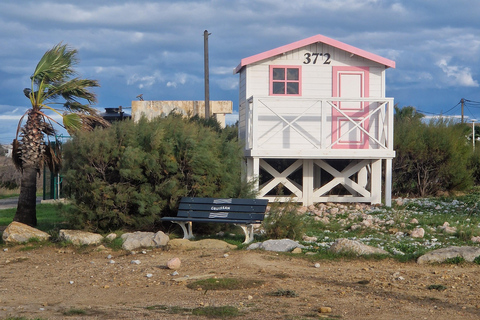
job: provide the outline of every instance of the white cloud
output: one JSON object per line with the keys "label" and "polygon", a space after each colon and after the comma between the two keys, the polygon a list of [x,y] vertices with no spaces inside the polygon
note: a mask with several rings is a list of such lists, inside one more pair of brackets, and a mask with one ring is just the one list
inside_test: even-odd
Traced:
{"label": "white cloud", "polygon": [[467,67],[463,67],[451,65],[449,67],[447,59],[442,59],[436,63],[443,71],[449,79],[454,80],[449,82],[451,86],[479,87],[478,81],[474,80],[472,76],[471,69]]}
{"label": "white cloud", "polygon": [[155,71],[152,75],[144,75],[132,74],[127,80],[127,85],[136,85],[139,89],[145,88],[149,88],[153,86],[155,84],[159,82],[163,82],[164,81],[164,77],[162,75],[159,71]]}

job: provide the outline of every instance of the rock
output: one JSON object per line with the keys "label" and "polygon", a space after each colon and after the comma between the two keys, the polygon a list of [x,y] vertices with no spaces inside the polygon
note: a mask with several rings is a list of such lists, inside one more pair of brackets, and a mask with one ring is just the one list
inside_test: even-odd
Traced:
{"label": "rock", "polygon": [[168,269],[175,270],[179,269],[181,265],[181,260],[178,258],[173,258],[168,261],[166,265]]}
{"label": "rock", "polygon": [[145,247],[161,247],[166,245],[169,241],[169,237],[164,233],[160,231],[156,233],[150,232],[142,232],[138,231],[133,233],[126,233],[121,236],[124,241],[122,245],[122,248],[129,251]]}
{"label": "rock", "polygon": [[329,307],[320,307],[318,310],[319,313],[331,313],[332,311],[333,310]]}
{"label": "rock", "polygon": [[32,239],[38,239],[42,241],[50,239],[50,235],[47,233],[34,228],[22,223],[14,221],[14,222],[10,223],[7,227],[3,232],[2,238],[5,243],[24,243]]}
{"label": "rock", "polygon": [[117,237],[118,236],[114,233],[110,233],[112,234],[107,235],[105,238],[110,241],[112,241],[116,239]]}
{"label": "rock", "polygon": [[131,264],[136,264],[137,265],[141,264],[141,261],[139,260],[133,260],[132,259]]}
{"label": "rock", "polygon": [[476,257],[480,256],[480,247],[474,247],[464,246],[466,247],[450,246],[452,247],[443,248],[439,249],[429,252],[422,256],[417,259],[417,263],[421,264],[439,262],[443,262],[448,259],[453,258],[459,257],[463,257],[466,261],[473,262]]}
{"label": "rock", "polygon": [[263,242],[255,243],[251,244],[247,249],[247,250],[258,249],[262,249],[267,251],[284,252],[289,252],[296,248],[300,248],[301,249],[305,248],[304,246],[295,241],[289,239],[275,240],[271,239],[273,240],[268,240]]}
{"label": "rock", "polygon": [[59,230],[59,238],[63,240],[68,241],[76,245],[87,245],[98,244],[104,240],[103,236],[99,234],[77,230]]}
{"label": "rock", "polygon": [[476,236],[475,238],[475,236],[471,238],[471,241],[475,243],[479,243],[480,241],[480,236]]}
{"label": "rock", "polygon": [[455,227],[451,227],[449,223],[445,221],[443,225],[439,227],[440,230],[447,234],[455,234],[457,230]]}
{"label": "rock", "polygon": [[302,253],[302,249],[297,247],[298,248],[295,248],[290,252],[296,254]]}
{"label": "rock", "polygon": [[187,239],[173,239],[168,242],[169,249],[173,249],[186,250],[197,249],[220,250],[225,250],[229,251],[237,248],[238,246],[227,243],[227,242],[215,239],[205,239],[197,241],[191,241]]}
{"label": "rock", "polygon": [[413,230],[412,231],[410,235],[411,237],[416,238],[423,238],[425,234],[425,230],[422,228],[417,228]]}
{"label": "rock", "polygon": [[357,241],[342,238],[336,240],[334,244],[331,246],[329,250],[335,253],[347,252],[351,252],[357,255],[381,254],[389,254],[388,252],[382,249],[366,245]]}
{"label": "rock", "polygon": [[304,235],[302,238],[303,241],[308,242],[316,242],[318,240],[317,237],[313,236],[312,237]]}
{"label": "rock", "polygon": [[413,224],[417,224],[420,222],[415,218],[414,218],[410,220],[410,223]]}
{"label": "rock", "polygon": [[320,263],[315,263],[314,267],[316,268],[320,268]]}

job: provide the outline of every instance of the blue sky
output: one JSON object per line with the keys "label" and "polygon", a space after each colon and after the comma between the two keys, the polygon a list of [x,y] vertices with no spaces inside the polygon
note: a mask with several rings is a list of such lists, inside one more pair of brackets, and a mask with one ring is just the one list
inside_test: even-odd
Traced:
{"label": "blue sky", "polygon": [[460,115],[460,98],[474,101],[466,103],[465,114],[469,119],[480,119],[480,93],[480,6],[472,0],[325,0],[321,1],[301,0],[211,0],[163,1],[123,0],[109,1],[93,0],[71,1],[60,0],[0,1],[0,144],[11,143],[20,117],[29,107],[22,89],[29,86],[29,78],[43,53],[61,41],[78,50],[80,62],[76,69],[82,77],[99,80],[101,87],[96,90],[99,110],[109,107],[129,107],[140,93],[147,100],[204,100],[203,63],[203,30],[209,30],[210,88],[210,100],[231,100],[236,111],[238,107],[238,76],[231,72],[243,58],[318,34],[324,35],[396,61],[396,69],[387,69],[387,97],[393,97],[400,107],[413,106],[429,115]]}

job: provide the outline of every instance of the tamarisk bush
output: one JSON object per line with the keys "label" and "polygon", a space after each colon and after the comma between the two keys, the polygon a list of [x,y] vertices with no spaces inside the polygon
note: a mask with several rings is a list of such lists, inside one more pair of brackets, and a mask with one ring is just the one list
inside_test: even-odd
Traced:
{"label": "tamarisk bush", "polygon": [[222,129],[216,124],[197,118],[185,119],[178,115],[172,114],[165,118],[159,118],[149,121],[142,119],[137,123],[130,121],[117,122],[108,129],[97,129],[92,132],[82,133],[65,144],[63,154],[65,159],[64,178],[67,185],[65,191],[74,201],[67,215],[69,223],[76,228],[103,231],[121,229],[150,230],[159,226],[161,216],[174,215],[178,206],[179,199],[183,196],[214,197],[252,197],[251,188],[241,181],[241,169],[242,153],[233,128]]}

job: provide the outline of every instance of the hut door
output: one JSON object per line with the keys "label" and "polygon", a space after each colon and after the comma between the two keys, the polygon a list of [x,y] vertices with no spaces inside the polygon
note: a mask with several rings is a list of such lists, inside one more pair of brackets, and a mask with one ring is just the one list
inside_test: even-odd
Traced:
{"label": "hut door", "polygon": [[[332,148],[341,149],[368,149],[369,145],[368,132],[369,123],[368,122],[369,105],[367,102],[353,101],[337,101],[332,108]],[[332,97],[352,98],[352,99],[369,97],[369,67],[333,67],[332,71],[333,75],[332,87]],[[360,127],[366,131],[365,133]]]}

